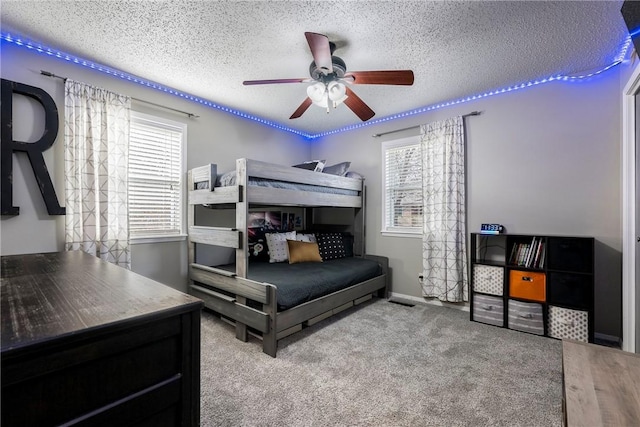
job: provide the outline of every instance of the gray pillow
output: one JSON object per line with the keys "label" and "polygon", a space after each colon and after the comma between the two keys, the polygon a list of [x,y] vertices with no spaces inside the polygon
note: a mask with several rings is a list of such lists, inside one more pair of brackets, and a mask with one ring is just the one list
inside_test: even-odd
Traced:
{"label": "gray pillow", "polygon": [[222,187],[235,185],[236,175],[236,171],[234,170],[235,171],[230,171],[218,177],[218,185]]}
{"label": "gray pillow", "polygon": [[350,171],[345,174],[346,177],[360,179],[364,179],[364,176],[356,172]]}
{"label": "gray pillow", "polygon": [[325,166],[323,170],[324,173],[332,174],[334,175],[343,176],[347,173],[351,163],[349,162],[343,162],[330,166]]}

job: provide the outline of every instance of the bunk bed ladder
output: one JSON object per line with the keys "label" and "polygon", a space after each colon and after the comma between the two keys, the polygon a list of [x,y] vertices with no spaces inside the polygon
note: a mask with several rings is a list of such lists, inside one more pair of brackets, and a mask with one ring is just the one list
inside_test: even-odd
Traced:
{"label": "bunk bed ladder", "polygon": [[[190,230],[195,224],[195,205],[188,199],[187,208],[187,230]],[[190,265],[195,262],[195,244],[189,235],[187,239],[188,245],[188,264]],[[194,188],[194,182],[193,171],[189,170],[187,174],[187,187],[188,195]],[[193,282],[190,277],[188,282],[193,285]]]}
{"label": "bunk bed ladder", "polygon": [[365,206],[366,202],[365,197],[366,195],[364,182],[363,182],[361,191],[362,203],[362,207],[358,208],[355,208],[354,225],[353,223],[354,231],[354,254],[358,256],[362,256],[366,253],[365,249],[365,225],[366,221],[365,212]]}
{"label": "bunk bed ladder", "polygon": [[[236,275],[243,278],[247,278],[248,248],[247,223],[248,215],[246,159],[236,159],[236,184],[238,185],[240,201],[236,203],[236,229],[241,231],[241,238],[240,247],[236,249]],[[237,320],[235,325],[236,331],[236,338],[244,342],[248,341],[247,326]],[[237,297],[237,303],[246,305],[246,297]]]}
{"label": "bunk bed ladder", "polygon": [[269,332],[263,333],[263,352],[274,358],[276,357],[277,347],[277,302],[276,287],[272,285],[267,285],[267,295],[268,303],[263,305],[263,310],[269,317]]}

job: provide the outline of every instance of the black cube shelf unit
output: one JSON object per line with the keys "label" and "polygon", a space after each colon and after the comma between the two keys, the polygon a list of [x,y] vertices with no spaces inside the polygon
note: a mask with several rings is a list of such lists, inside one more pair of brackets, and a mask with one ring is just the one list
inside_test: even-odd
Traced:
{"label": "black cube shelf unit", "polygon": [[470,314],[471,320],[516,330],[560,339],[567,338],[587,342],[594,342],[594,238],[588,237],[471,233],[471,307]]}

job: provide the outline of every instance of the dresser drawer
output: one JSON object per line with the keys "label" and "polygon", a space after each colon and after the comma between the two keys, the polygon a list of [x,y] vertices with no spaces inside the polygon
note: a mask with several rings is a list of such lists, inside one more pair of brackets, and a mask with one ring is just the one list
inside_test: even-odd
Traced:
{"label": "dresser drawer", "polygon": [[509,277],[509,297],[520,298],[535,301],[546,302],[546,277],[544,273],[527,271],[511,270]]}
{"label": "dresser drawer", "polygon": [[580,310],[574,310],[553,306],[549,306],[548,325],[548,335],[555,338],[562,339],[571,339],[586,342],[589,340],[589,323],[588,312]]}
{"label": "dresser drawer", "polygon": [[530,303],[513,300],[508,300],[508,328],[511,329],[530,333],[538,335],[544,335],[544,331],[543,308],[541,304],[535,303]]}
{"label": "dresser drawer", "polygon": [[473,313],[474,320],[480,322],[498,326],[504,326],[504,305],[502,297],[495,297],[478,294],[474,294]]}
{"label": "dresser drawer", "polygon": [[500,267],[475,264],[473,270],[473,291],[502,296],[503,294],[504,280],[504,268]]}

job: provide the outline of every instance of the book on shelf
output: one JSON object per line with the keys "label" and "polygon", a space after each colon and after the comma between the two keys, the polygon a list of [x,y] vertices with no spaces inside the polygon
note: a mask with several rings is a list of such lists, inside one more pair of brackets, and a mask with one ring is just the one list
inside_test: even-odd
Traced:
{"label": "book on shelf", "polygon": [[535,237],[532,239],[532,243],[529,246],[527,250],[527,253],[525,261],[525,267],[530,267],[531,265],[531,256],[535,247],[536,242],[536,238]]}
{"label": "book on shelf", "polygon": [[513,245],[512,248],[511,253],[508,259],[507,258],[507,263],[509,264],[513,264],[516,254],[516,249],[517,245]]}
{"label": "book on shelf", "polygon": [[541,264],[542,260],[541,256],[542,252],[542,248],[544,247],[544,244],[541,240],[537,247],[536,254],[534,260],[534,264],[533,262],[534,267],[541,268]]}
{"label": "book on shelf", "polygon": [[513,244],[512,254],[509,260],[509,264],[516,265],[518,264],[520,257],[521,251],[522,249],[521,244]]}
{"label": "book on shelf", "polygon": [[523,245],[521,244],[517,244],[516,247],[517,247],[515,256],[511,263],[511,264],[520,265],[522,259],[523,253]]}
{"label": "book on shelf", "polygon": [[535,237],[532,240],[532,249],[530,254],[527,266],[529,268],[535,268],[534,259],[533,255],[537,250],[537,248],[540,244],[540,239]]}
{"label": "book on shelf", "polygon": [[527,243],[523,245],[522,255],[521,260],[519,265],[524,266],[526,266],[527,258],[530,249],[530,245]]}

